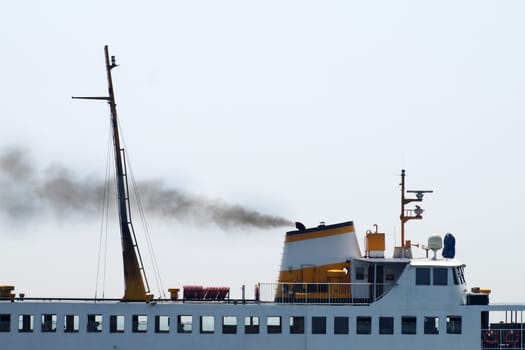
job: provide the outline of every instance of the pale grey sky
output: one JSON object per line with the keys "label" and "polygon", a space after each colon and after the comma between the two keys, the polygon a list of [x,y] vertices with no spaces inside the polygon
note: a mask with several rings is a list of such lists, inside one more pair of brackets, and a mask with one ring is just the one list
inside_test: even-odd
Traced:
{"label": "pale grey sky", "polygon": [[[107,92],[102,49],[107,43],[120,66],[113,71],[118,109],[135,175],[139,180],[162,179],[168,187],[304,222],[308,226],[354,220],[359,240],[376,222],[388,235],[389,249],[399,240],[399,172],[406,168],[408,188],[434,189],[423,204],[425,220],[408,224],[408,239],[424,243],[430,234],[453,232],[457,240],[457,257],[466,263],[469,285],[493,288],[492,301],[521,301],[525,286],[514,274],[523,263],[525,175],[524,153],[525,107],[525,3],[521,1],[160,1],[137,2],[119,1],[4,1],[0,7],[0,151],[15,146],[26,148],[40,171],[58,163],[82,177],[100,178],[104,176],[108,130],[106,105],[70,100],[71,95],[102,95]],[[101,216],[60,218],[45,213],[14,221],[3,215],[0,231],[2,243],[0,283],[11,283],[28,296],[93,296]],[[240,285],[276,280],[285,229],[222,230],[212,225],[198,226],[147,216],[165,288],[187,284],[228,285],[237,291]],[[122,287],[118,233],[113,232],[105,296],[120,296]]]}

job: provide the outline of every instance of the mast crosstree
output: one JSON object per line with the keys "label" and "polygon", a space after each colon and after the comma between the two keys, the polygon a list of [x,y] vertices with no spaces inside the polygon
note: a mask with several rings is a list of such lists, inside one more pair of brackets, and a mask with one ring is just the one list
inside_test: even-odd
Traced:
{"label": "mast crosstree", "polygon": [[111,123],[113,135],[115,161],[118,198],[118,207],[123,260],[125,291],[122,301],[143,301],[151,300],[153,296],[149,292],[149,287],[135,235],[131,218],[131,210],[129,198],[129,194],[126,165],[124,151],[120,144],[117,114],[111,70],[117,66],[114,55],[110,57],[107,44],[104,48],[106,68],[108,84],[108,96],[96,97],[72,97],[73,99],[96,100],[103,100],[108,102],[111,114]]}

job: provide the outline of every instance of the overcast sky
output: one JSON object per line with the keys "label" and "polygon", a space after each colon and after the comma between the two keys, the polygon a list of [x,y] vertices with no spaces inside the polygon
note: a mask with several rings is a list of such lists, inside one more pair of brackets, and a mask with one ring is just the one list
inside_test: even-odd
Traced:
{"label": "overcast sky", "polygon": [[[492,301],[523,301],[525,285],[515,274],[523,264],[525,176],[524,153],[525,107],[525,3],[521,1],[198,1],[32,1],[4,0],[0,6],[0,150],[4,155],[16,148],[26,159],[35,178],[43,178],[53,169],[67,169],[69,176],[83,183],[104,179],[108,141],[108,109],[104,103],[71,100],[71,95],[105,95],[106,87],[103,47],[107,44],[120,66],[113,71],[119,114],[130,162],[137,181],[162,181],[164,187],[203,199],[234,205],[314,226],[353,220],[362,249],[364,233],[376,223],[387,235],[388,254],[399,240],[399,173],[407,169],[407,188],[435,190],[424,199],[424,221],[408,223],[407,238],[424,244],[430,234],[455,234],[457,257],[467,264],[468,285],[492,288]],[[5,209],[12,203],[32,203],[33,192],[18,188],[16,201],[3,173],[0,271],[0,283],[14,284],[29,296],[94,296],[102,214],[95,209],[81,213],[74,210],[56,211],[42,207],[17,215]],[[165,289],[189,284],[226,285],[237,291],[243,283],[272,282],[277,278],[284,233],[291,228],[222,227],[194,219],[168,218],[145,212]],[[122,293],[119,238],[114,226],[109,233],[105,296],[120,297]],[[151,271],[152,290],[158,295]]]}

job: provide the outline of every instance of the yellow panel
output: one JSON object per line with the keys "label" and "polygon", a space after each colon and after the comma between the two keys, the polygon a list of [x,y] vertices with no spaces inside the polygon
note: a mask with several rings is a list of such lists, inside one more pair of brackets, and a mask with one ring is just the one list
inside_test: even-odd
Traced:
{"label": "yellow panel", "polygon": [[310,266],[299,269],[280,272],[279,279],[280,286],[276,289],[276,298],[283,298],[290,301],[307,300],[317,299],[324,300],[328,298],[351,299],[350,274],[345,273],[343,269],[350,271],[350,263],[346,262],[336,263],[318,266]]}
{"label": "yellow panel", "polygon": [[301,269],[280,271],[279,282],[281,283],[285,282],[310,283],[324,283],[328,282],[329,274],[340,275],[342,280],[339,283],[349,283],[350,279],[349,275],[343,273],[337,274],[333,274],[333,270],[341,271],[345,268],[350,272],[350,263],[344,262],[330,264],[317,266],[308,266]]}
{"label": "yellow panel", "polygon": [[384,251],[385,249],[385,234],[383,233],[375,233],[373,234],[367,234],[366,239],[367,243],[366,246],[366,250],[369,251]]}

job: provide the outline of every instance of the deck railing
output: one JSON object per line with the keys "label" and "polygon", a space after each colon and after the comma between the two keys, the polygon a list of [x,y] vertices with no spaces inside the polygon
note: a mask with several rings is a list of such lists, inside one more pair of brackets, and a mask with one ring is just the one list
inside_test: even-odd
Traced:
{"label": "deck railing", "polygon": [[367,304],[379,300],[391,290],[394,284],[378,283],[261,283],[259,286],[259,301],[264,302],[289,303],[328,304]]}
{"label": "deck railing", "polygon": [[[481,332],[481,346],[482,350],[503,349],[508,349],[525,350],[525,342],[524,340],[525,330],[521,328],[508,328],[496,329],[493,328],[489,329],[483,329]],[[515,325],[518,327],[521,325]]]}

